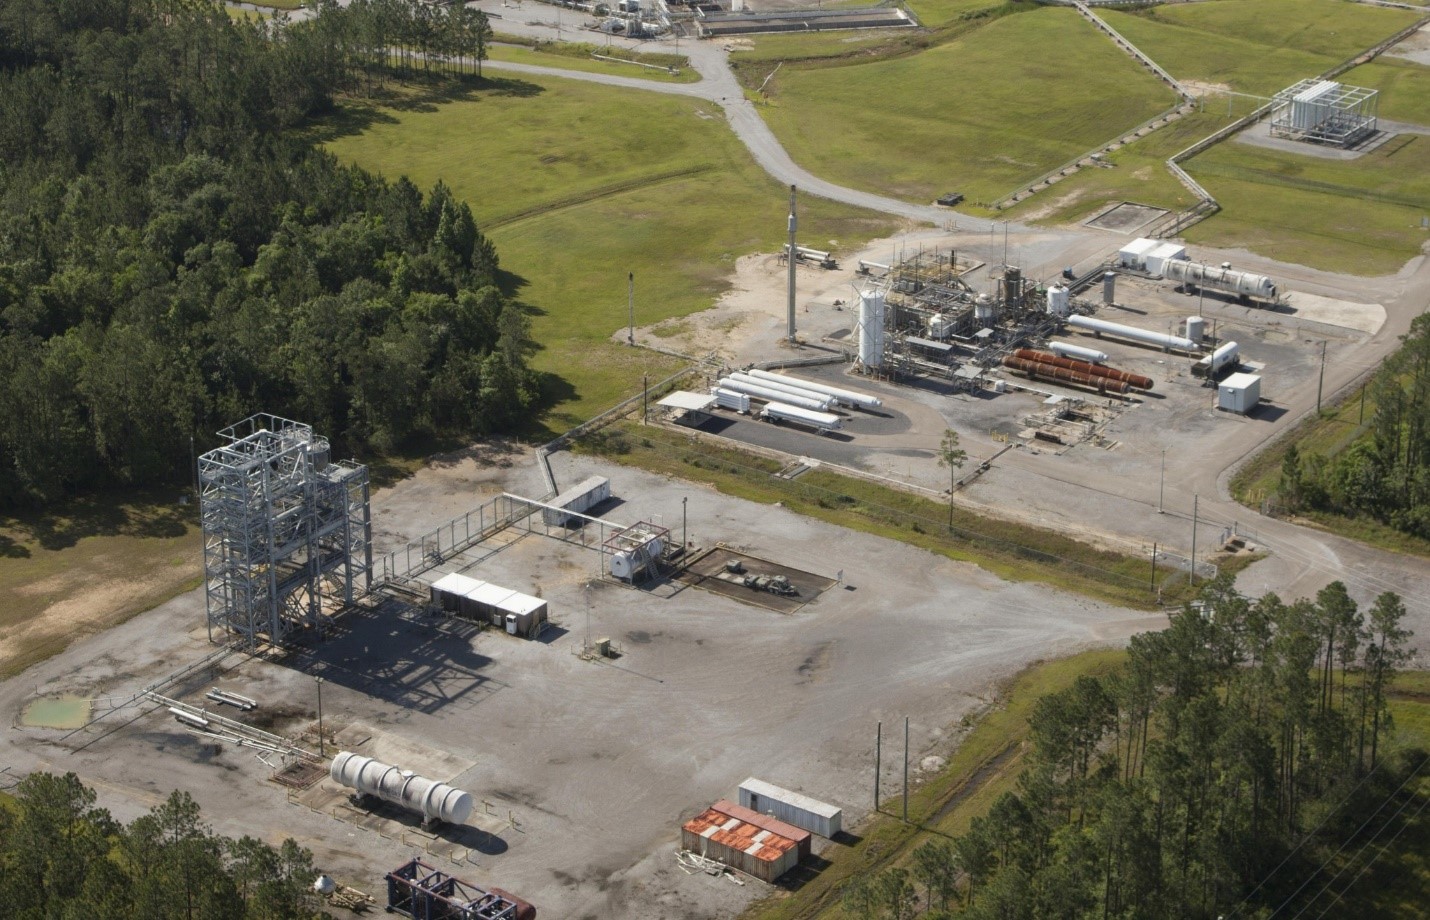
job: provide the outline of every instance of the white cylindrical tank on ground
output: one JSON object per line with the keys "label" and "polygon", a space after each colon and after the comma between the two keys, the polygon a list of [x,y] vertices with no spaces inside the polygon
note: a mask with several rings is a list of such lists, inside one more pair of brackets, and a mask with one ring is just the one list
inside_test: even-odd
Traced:
{"label": "white cylindrical tank on ground", "polygon": [[1222,291],[1242,296],[1270,300],[1275,300],[1277,293],[1277,287],[1274,281],[1266,276],[1233,270],[1226,264],[1219,266],[1206,266],[1200,263],[1182,260],[1165,262],[1162,272],[1166,279],[1209,289]]}
{"label": "white cylindrical tank on ground", "polygon": [[470,793],[352,752],[342,752],[335,757],[330,768],[330,777],[335,781],[363,793],[423,814],[427,818],[454,824],[463,824],[471,814],[473,803]]}
{"label": "white cylindrical tank on ground", "polygon": [[1047,312],[1052,316],[1065,317],[1070,313],[1070,292],[1068,288],[1058,285],[1054,285],[1047,290]]}
{"label": "white cylindrical tank on ground", "polygon": [[885,345],[884,317],[885,311],[885,293],[878,291],[860,292],[859,325],[859,349],[858,356],[860,363],[866,367],[882,367]]}
{"label": "white cylindrical tank on ground", "polygon": [[737,372],[729,375],[728,379],[788,394],[792,396],[821,403],[819,407],[821,411],[827,410],[834,401],[833,397],[801,386],[791,380],[771,380],[765,377],[757,377],[751,374]]}
{"label": "white cylindrical tank on ground", "polygon": [[1186,337],[1194,342],[1201,343],[1205,336],[1206,323],[1204,318],[1200,316],[1190,316],[1185,319],[1184,328]]}
{"label": "white cylindrical tank on ground", "polygon": [[1151,331],[1079,315],[1074,315],[1067,318],[1068,325],[1095,333],[1111,335],[1159,347],[1190,351],[1195,350],[1195,343],[1185,338]]}
{"label": "white cylindrical tank on ground", "polygon": [[747,374],[762,380],[786,381],[801,388],[832,397],[837,401],[846,405],[867,409],[882,407],[882,399],[865,393],[826,384],[778,374],[763,370],[753,369]]}
{"label": "white cylindrical tank on ground", "polygon": [[841,426],[841,421],[838,415],[805,409],[791,405],[771,401],[761,412],[761,418],[768,420],[777,420],[789,421],[823,430],[838,430]]}
{"label": "white cylindrical tank on ground", "polygon": [[1214,376],[1227,366],[1239,362],[1239,348],[1237,342],[1229,341],[1220,346],[1210,355],[1200,361],[1199,365],[1205,369],[1205,373],[1209,376]]}
{"label": "white cylindrical tank on ground", "polygon": [[1106,304],[1115,304],[1115,282],[1116,276],[1114,272],[1109,271],[1104,273],[1103,280],[1103,302]]}
{"label": "white cylindrical tank on ground", "polygon": [[1105,363],[1110,359],[1107,354],[1091,348],[1061,342],[1053,341],[1048,344],[1048,349],[1058,356],[1100,364]]}
{"label": "white cylindrical tank on ground", "polygon": [[726,377],[719,381],[719,388],[732,390],[771,402],[781,402],[791,404],[814,411],[825,411],[828,407],[828,400],[819,400],[793,395],[785,391],[737,380],[732,377]]}

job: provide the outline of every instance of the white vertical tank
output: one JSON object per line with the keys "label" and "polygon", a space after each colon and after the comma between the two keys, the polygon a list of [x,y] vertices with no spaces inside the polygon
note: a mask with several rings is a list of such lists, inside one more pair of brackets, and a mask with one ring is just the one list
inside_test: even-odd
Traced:
{"label": "white vertical tank", "polygon": [[866,367],[880,367],[883,362],[885,343],[884,323],[885,301],[885,294],[880,291],[865,292],[860,291],[859,331],[859,362]]}
{"label": "white vertical tank", "polygon": [[1200,316],[1188,316],[1185,320],[1185,337],[1190,340],[1196,343],[1202,342],[1205,337],[1205,319]]}
{"label": "white vertical tank", "polygon": [[982,329],[990,326],[996,321],[996,306],[993,298],[987,294],[979,294],[975,302],[974,317],[977,325]]}
{"label": "white vertical tank", "polygon": [[1059,317],[1066,317],[1070,312],[1070,293],[1068,288],[1057,285],[1054,285],[1047,290],[1047,310],[1048,314]]}

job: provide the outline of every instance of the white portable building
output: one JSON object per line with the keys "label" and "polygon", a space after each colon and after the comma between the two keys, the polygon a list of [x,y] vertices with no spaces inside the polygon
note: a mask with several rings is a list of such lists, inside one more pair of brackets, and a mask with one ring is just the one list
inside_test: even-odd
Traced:
{"label": "white portable building", "polygon": [[1118,266],[1140,270],[1146,270],[1146,258],[1147,254],[1163,244],[1159,240],[1144,238],[1139,238],[1133,240],[1121,248],[1118,253]]}
{"label": "white portable building", "polygon": [[830,839],[841,832],[842,809],[812,798],[754,778],[749,778],[740,784],[738,791],[739,805],[759,813],[772,816],[793,826]]}
{"label": "white portable building", "polygon": [[483,583],[460,573],[449,573],[433,582],[429,590],[432,603],[448,611],[457,611],[461,609],[461,600],[471,591]]}
{"label": "white portable building", "polygon": [[554,507],[543,508],[543,520],[546,525],[555,526],[565,525],[572,520],[573,515],[567,512],[583,513],[611,497],[609,478],[593,476],[556,496],[549,504]]}
{"label": "white portable building", "polygon": [[1244,415],[1255,409],[1260,400],[1260,392],[1261,376],[1245,373],[1236,373],[1225,378],[1218,387],[1218,408],[1224,410]]}
{"label": "white portable building", "polygon": [[1147,252],[1144,257],[1144,268],[1149,274],[1160,275],[1164,273],[1164,267],[1167,262],[1187,259],[1186,247],[1170,242],[1162,242]]}

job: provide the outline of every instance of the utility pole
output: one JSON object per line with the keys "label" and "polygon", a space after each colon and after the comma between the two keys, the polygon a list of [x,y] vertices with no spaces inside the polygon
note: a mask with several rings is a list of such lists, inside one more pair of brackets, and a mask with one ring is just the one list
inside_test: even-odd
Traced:
{"label": "utility pole", "polygon": [[324,680],[321,676],[316,676],[317,687],[318,717],[320,757],[325,756],[325,748],[323,719],[322,696],[321,688]]}
{"label": "utility pole", "polygon": [[1320,368],[1318,379],[1317,404],[1316,412],[1319,416],[1321,410],[1326,354],[1328,340],[1323,340],[1322,344]]}
{"label": "utility pole", "polygon": [[1151,573],[1150,590],[1155,591],[1156,585],[1156,563],[1158,548],[1158,544],[1154,542],[1151,558]]}
{"label": "utility pole", "polygon": [[1164,496],[1165,474],[1165,465],[1166,449],[1164,448],[1161,454],[1161,473],[1159,481],[1159,491],[1158,514],[1164,514],[1164,506],[1163,502]]}
{"label": "utility pole", "polygon": [[648,424],[648,372],[643,375],[643,407],[642,424]]}
{"label": "utility pole", "polygon": [[1194,505],[1190,573],[1189,578],[1191,586],[1195,586],[1196,566],[1196,547],[1198,516],[1198,505],[1199,495],[1194,495]]}
{"label": "utility pole", "polygon": [[687,509],[688,497],[682,497],[682,558],[688,548]]}
{"label": "utility pole", "polygon": [[909,742],[909,717],[905,716],[903,779],[903,804],[902,813],[904,822],[907,823],[908,819],[908,764]]}
{"label": "utility pole", "polygon": [[1003,258],[1003,264],[1006,268],[1008,264],[1008,244],[1009,222],[1005,220],[1004,225],[1005,233],[1004,237]]}
{"label": "utility pole", "polygon": [[796,214],[796,186],[791,183],[788,222],[788,245],[787,249],[788,269],[787,340],[792,345],[796,340],[796,266],[797,257],[796,238],[797,219]]}
{"label": "utility pole", "polygon": [[874,810],[878,814],[880,804],[879,800],[880,792],[881,750],[882,721],[876,723],[876,763],[874,789]]}
{"label": "utility pole", "polygon": [[628,326],[628,345],[634,345],[633,331],[634,323],[634,305],[633,282],[634,276],[632,271],[628,276],[628,311],[629,315]]}

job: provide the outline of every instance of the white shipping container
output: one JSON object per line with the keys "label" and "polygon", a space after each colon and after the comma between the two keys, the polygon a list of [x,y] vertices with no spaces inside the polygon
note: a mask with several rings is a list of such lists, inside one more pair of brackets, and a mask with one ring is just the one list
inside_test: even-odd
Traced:
{"label": "white shipping container", "polygon": [[551,526],[563,526],[572,519],[573,515],[564,512],[572,512],[583,513],[610,498],[611,494],[609,478],[593,476],[560,494],[549,503],[552,507],[543,510],[543,522]]}
{"label": "white shipping container", "polygon": [[448,573],[432,583],[429,590],[432,603],[448,611],[458,611],[461,606],[461,599],[483,582],[458,573]]}
{"label": "white shipping container", "polygon": [[1244,415],[1255,409],[1260,400],[1261,376],[1238,372],[1227,377],[1218,387],[1218,408],[1224,410]]}
{"label": "white shipping container", "polygon": [[772,816],[793,826],[827,838],[832,838],[840,833],[842,822],[842,809],[752,777],[741,783],[738,790],[740,805],[753,811]]}

